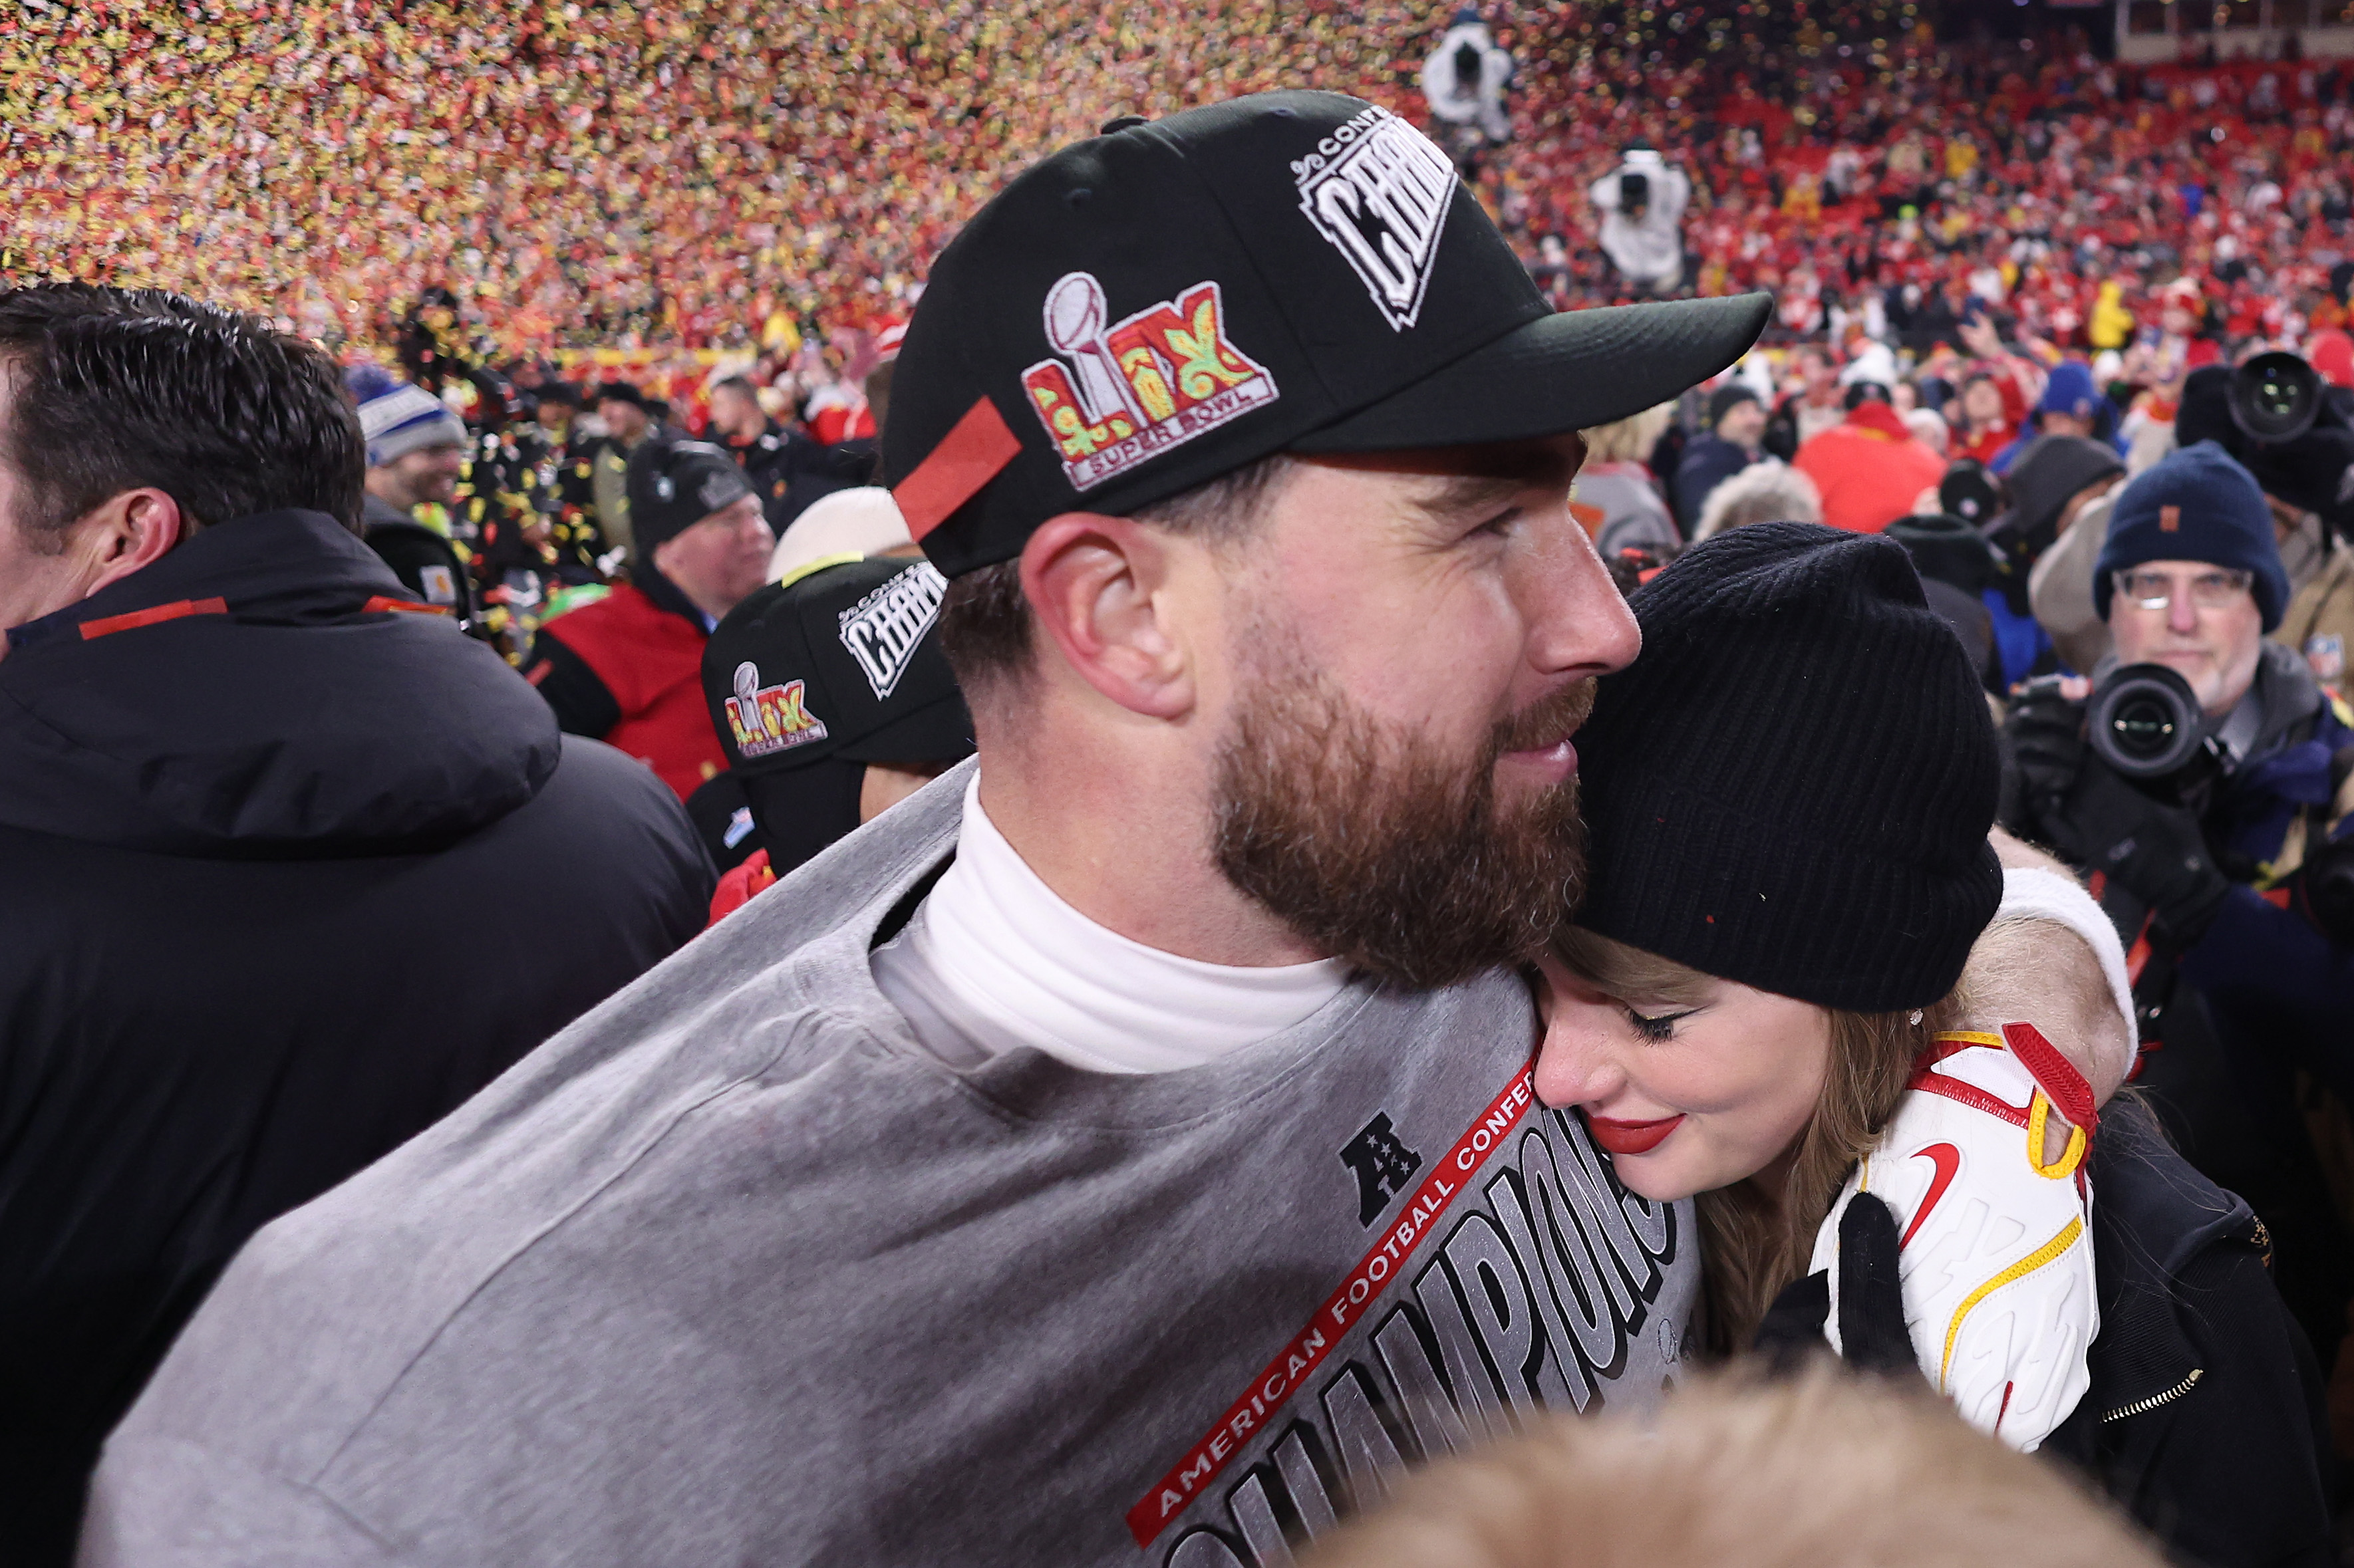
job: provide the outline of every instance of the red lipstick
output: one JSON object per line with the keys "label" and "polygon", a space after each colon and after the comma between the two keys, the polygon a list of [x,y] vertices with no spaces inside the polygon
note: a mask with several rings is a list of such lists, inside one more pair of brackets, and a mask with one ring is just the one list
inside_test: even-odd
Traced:
{"label": "red lipstick", "polygon": [[1671,1134],[1684,1118],[1681,1114],[1659,1119],[1634,1121],[1607,1118],[1587,1113],[1585,1118],[1595,1142],[1612,1155],[1638,1155],[1653,1150]]}

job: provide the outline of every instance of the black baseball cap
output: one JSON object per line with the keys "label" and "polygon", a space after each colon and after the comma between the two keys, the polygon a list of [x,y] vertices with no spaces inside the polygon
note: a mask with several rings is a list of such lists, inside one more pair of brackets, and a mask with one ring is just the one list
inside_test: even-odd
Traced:
{"label": "black baseball cap", "polygon": [[750,818],[754,837],[744,848],[768,850],[772,869],[781,875],[857,827],[861,787],[866,763],[938,766],[963,759],[975,750],[971,720],[939,646],[937,620],[947,581],[928,561],[879,558],[834,565],[758,591],[726,616],[707,641],[701,666],[712,719]]}
{"label": "black baseball cap", "polygon": [[710,443],[658,437],[642,442],[631,453],[625,471],[625,491],[629,503],[633,546],[640,558],[650,560],[655,546],[756,492],[745,471],[726,450]]}
{"label": "black baseball cap", "polygon": [[878,558],[841,563],[758,591],[727,614],[709,638],[702,660],[703,683],[714,724],[732,770],[746,776],[790,771],[832,757],[860,763],[929,763],[958,760],[973,751],[971,721],[938,643],[937,622],[946,578],[927,560]]}
{"label": "black baseball cap", "polygon": [[1126,120],[1034,165],[996,196],[938,257],[905,338],[883,448],[884,472],[927,556],[949,577],[1017,556],[1035,525],[1066,510],[1126,514],[1279,451],[1355,452],[1537,439],[1602,425],[1666,401],[1733,364],[1758,338],[1771,313],[1767,294],[1554,313],[1444,154],[1405,121],[1361,100],[1325,91],[1288,90],[1246,97],[1151,122]]}

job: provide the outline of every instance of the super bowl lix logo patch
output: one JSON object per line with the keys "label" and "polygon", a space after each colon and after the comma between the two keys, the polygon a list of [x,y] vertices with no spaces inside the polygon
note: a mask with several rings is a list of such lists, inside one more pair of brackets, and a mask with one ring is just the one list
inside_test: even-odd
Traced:
{"label": "super bowl lix logo patch", "polygon": [[748,660],[737,666],[732,677],[733,694],[724,705],[729,726],[740,756],[748,760],[827,738],[825,724],[808,713],[804,705],[804,681],[797,679],[785,683],[762,686],[756,664]]}
{"label": "super bowl lix logo patch", "polygon": [[1176,300],[1159,302],[1108,325],[1105,291],[1094,274],[1075,271],[1063,276],[1048,290],[1044,305],[1044,336],[1062,359],[1044,359],[1024,370],[1022,379],[1036,412],[1056,445],[1067,480],[1082,493],[1277,398],[1278,392],[1268,371],[1236,349],[1225,332],[1222,292],[1214,281],[1195,284]]}
{"label": "super bowl lix logo patch", "polygon": [[1452,163],[1428,138],[1389,111],[1374,107],[1355,117],[1320,142],[1316,151],[1290,165],[1300,195],[1300,209],[1323,237],[1339,249],[1363,281],[1379,311],[1395,332],[1416,325],[1458,180]]}

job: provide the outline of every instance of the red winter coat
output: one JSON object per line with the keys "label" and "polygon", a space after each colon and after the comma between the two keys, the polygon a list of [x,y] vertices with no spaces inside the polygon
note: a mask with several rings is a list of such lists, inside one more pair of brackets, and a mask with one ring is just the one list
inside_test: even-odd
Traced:
{"label": "red winter coat", "polygon": [[684,616],[663,609],[638,588],[622,583],[599,600],[563,615],[541,627],[523,673],[548,702],[565,731],[600,739],[644,761],[683,799],[727,765],[704,696],[699,668],[707,634]]}
{"label": "red winter coat", "polygon": [[1798,449],[1794,466],[1813,480],[1821,496],[1824,523],[1853,532],[1877,532],[1911,511],[1923,490],[1935,486],[1944,475],[1946,461],[1916,439],[1888,404],[1874,401],[1850,411],[1842,423],[1818,434]]}

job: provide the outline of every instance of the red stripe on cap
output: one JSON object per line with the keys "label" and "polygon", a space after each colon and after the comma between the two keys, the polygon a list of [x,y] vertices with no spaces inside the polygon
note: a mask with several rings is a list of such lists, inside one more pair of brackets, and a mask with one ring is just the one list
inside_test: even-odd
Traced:
{"label": "red stripe on cap", "polygon": [[228,614],[224,599],[217,597],[204,599],[185,599],[159,605],[146,609],[93,620],[80,624],[80,630],[83,640],[94,640],[118,632],[191,616]]}
{"label": "red stripe on cap", "polygon": [[451,607],[425,604],[387,596],[372,596],[363,606],[363,612],[389,612],[451,616],[453,612]]}
{"label": "red stripe on cap", "polygon": [[915,542],[921,541],[993,478],[1022,450],[1020,443],[989,397],[981,397],[930,453],[892,493]]}

